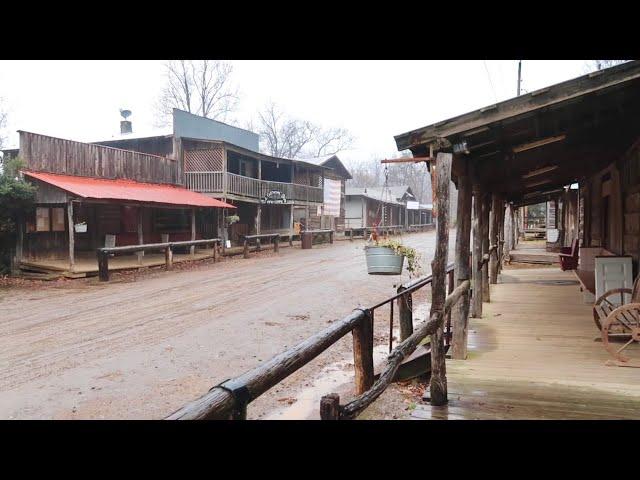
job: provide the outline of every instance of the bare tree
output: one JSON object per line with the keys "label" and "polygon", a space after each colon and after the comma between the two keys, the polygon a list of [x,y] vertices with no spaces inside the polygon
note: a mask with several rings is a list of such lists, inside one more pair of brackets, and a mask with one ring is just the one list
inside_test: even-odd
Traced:
{"label": "bare tree", "polygon": [[2,97],[0,97],[0,148],[2,148],[5,140],[6,139],[4,130],[6,126],[7,122],[7,113],[4,107],[4,101]]}
{"label": "bare tree", "polygon": [[236,108],[238,97],[238,90],[230,84],[233,68],[231,64],[225,62],[208,60],[195,61],[189,60],[168,61],[165,65],[166,72],[166,83],[158,100],[157,108],[158,124],[163,125],[169,124],[173,107],[213,119],[223,119]]}
{"label": "bare tree", "polygon": [[331,155],[347,149],[353,144],[353,138],[346,129],[338,128],[324,128],[309,121],[288,117],[275,103],[271,102],[258,112],[256,121],[250,124],[256,126],[256,130],[260,137],[263,151],[269,155],[286,158],[305,158]]}

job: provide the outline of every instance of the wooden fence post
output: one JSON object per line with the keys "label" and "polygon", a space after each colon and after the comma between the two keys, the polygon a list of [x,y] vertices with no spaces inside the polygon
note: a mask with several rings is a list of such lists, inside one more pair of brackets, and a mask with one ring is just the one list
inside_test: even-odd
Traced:
{"label": "wooden fence post", "polygon": [[109,281],[109,275],[108,262],[109,254],[102,252],[98,250],[97,255],[99,275],[99,281]]}
{"label": "wooden fence post", "polygon": [[[407,293],[398,299],[399,324],[400,328],[400,342],[404,341],[407,338],[413,333],[412,297],[411,293]],[[400,292],[405,289],[401,287],[397,290]]]}
{"label": "wooden fence post", "polygon": [[[469,257],[472,220],[472,191],[469,173],[469,167],[467,158],[461,158],[461,173],[458,178],[458,196],[457,215],[455,257],[455,285],[460,286],[462,282],[471,278]],[[467,354],[468,321],[470,305],[470,294],[468,290],[453,308],[453,333],[451,359],[466,359]]]}
{"label": "wooden fence post", "polygon": [[482,303],[482,270],[479,265],[482,258],[482,202],[482,192],[479,185],[474,185],[473,190],[473,216],[472,220],[473,238],[472,273],[473,279],[472,306],[471,310],[473,318],[481,318],[483,306]]}
{"label": "wooden fence post", "polygon": [[[192,207],[191,212],[191,239],[193,242],[196,238],[196,209]],[[195,247],[193,244],[190,248],[190,252],[191,256],[195,256]]]}
{"label": "wooden fence post", "polygon": [[173,255],[171,246],[170,245],[165,248],[165,266],[167,271],[172,269],[172,263]]}
{"label": "wooden fence post", "polygon": [[[489,193],[485,193],[482,203],[482,215],[481,219],[482,231],[482,245],[483,245],[481,261],[485,254],[489,254],[490,247],[489,236],[489,220],[490,212],[491,196]],[[482,297],[484,302],[490,302],[489,274],[488,267],[488,263],[484,263],[482,269]]]}
{"label": "wooden fence post", "polygon": [[[489,246],[498,246],[499,238],[498,232],[500,217],[499,212],[500,197],[495,193],[491,196],[492,202],[491,212],[490,216],[491,220],[489,228]],[[498,250],[497,248],[491,252],[489,264],[489,280],[491,284],[497,284],[498,266]]]}
{"label": "wooden fence post", "polygon": [[373,312],[368,312],[359,323],[352,331],[353,341],[355,380],[355,385],[356,395],[360,395],[367,391],[373,384],[374,380],[373,351]]}
{"label": "wooden fence post", "polygon": [[[451,173],[452,154],[438,152],[435,167],[437,194],[435,199],[437,212],[437,231],[435,255],[432,264],[432,295],[431,318],[437,312],[443,313],[446,296],[446,270],[448,255],[449,223],[449,189]],[[435,406],[447,404],[447,387],[445,357],[443,319],[441,319],[440,326],[431,337],[431,368],[430,391],[431,404]]]}
{"label": "wooden fence post", "polygon": [[248,239],[245,238],[244,241],[244,257],[245,259],[249,258],[249,248]]}
{"label": "wooden fence post", "polygon": [[322,397],[320,404],[320,416],[321,420],[339,420],[339,405],[340,399],[339,395],[335,393],[331,393]]}
{"label": "wooden fence post", "polygon": [[274,239],[274,252],[277,253],[279,252],[279,236],[275,236]]}
{"label": "wooden fence post", "polygon": [[69,232],[68,233],[68,244],[70,272],[74,272],[75,268],[75,252],[74,237],[75,229],[73,217],[73,200],[69,200],[67,204],[67,216]]}

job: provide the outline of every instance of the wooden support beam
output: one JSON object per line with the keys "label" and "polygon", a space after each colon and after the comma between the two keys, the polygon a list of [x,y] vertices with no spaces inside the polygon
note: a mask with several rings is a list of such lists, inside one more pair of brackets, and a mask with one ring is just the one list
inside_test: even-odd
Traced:
{"label": "wooden support beam", "polygon": [[373,350],[373,313],[366,315],[362,319],[352,331],[355,375],[355,387],[356,395],[360,395],[367,391],[373,385],[374,379]]}
{"label": "wooden support beam", "polygon": [[[196,238],[196,209],[192,207],[191,212],[191,239],[193,242]],[[190,248],[190,253],[193,257],[195,254],[195,247],[193,244]]]}
{"label": "wooden support beam", "polygon": [[[165,247],[165,266],[167,271],[172,269],[173,261],[173,254],[172,250],[170,246]],[[215,244],[214,246],[214,252],[215,250]]]}
{"label": "wooden support beam", "polygon": [[471,315],[475,318],[482,318],[482,271],[479,263],[482,257],[482,226],[481,222],[482,216],[482,192],[479,185],[474,185],[473,190],[473,215],[472,219],[473,241],[472,270],[473,285]]}
{"label": "wooden support beam", "polygon": [[[498,233],[499,225],[500,197],[494,193],[491,198],[492,204],[490,215],[489,238],[490,245],[498,245],[499,237]],[[498,248],[490,254],[489,271],[489,280],[491,284],[497,284],[498,266]]]}
{"label": "wooden support beam", "polygon": [[[461,172],[458,178],[458,196],[454,277],[455,285],[459,286],[466,280],[471,279],[470,262],[470,240],[472,221],[472,192],[468,161],[466,158],[461,158]],[[452,323],[453,329],[452,350],[451,355],[453,359],[466,359],[467,355],[468,320],[470,305],[470,294],[467,290],[462,299],[453,308]]]}
{"label": "wooden support beam", "polygon": [[68,235],[69,251],[69,258],[70,272],[74,272],[75,268],[75,255],[74,232],[75,232],[73,216],[73,200],[69,200],[67,204],[68,227],[69,229]]}
{"label": "wooden support beam", "polygon": [[108,264],[109,254],[98,250],[97,253],[98,268],[99,278],[100,281],[109,281],[109,269]]}
{"label": "wooden support beam", "polygon": [[[482,239],[482,256],[490,254],[489,227],[490,208],[491,202],[491,196],[488,192],[484,194],[482,204],[482,215],[481,219],[482,233],[481,231]],[[485,263],[482,268],[482,294],[483,302],[490,302],[490,295],[489,278],[488,263]]]}
{"label": "wooden support beam", "polygon": [[[408,338],[413,332],[412,298],[411,293],[408,293],[397,299],[399,316],[400,336],[400,342],[402,342]],[[399,293],[405,289],[402,286],[398,290]]]}
{"label": "wooden support beam", "polygon": [[[143,208],[145,207],[140,206],[137,210],[137,219],[138,223],[137,228],[138,240],[138,244],[140,245],[144,244],[143,231]],[[138,251],[137,254],[139,264],[142,264],[142,260],[144,256],[144,251]]]}
{"label": "wooden support beam", "polygon": [[[437,231],[435,255],[432,264],[432,302],[430,316],[443,315],[446,297],[446,268],[448,256],[449,230],[449,190],[451,175],[452,154],[439,152],[436,159],[437,191],[436,201],[437,205]],[[443,405],[447,403],[447,387],[443,321],[431,336],[431,363],[430,396],[432,405]]]}
{"label": "wooden support beam", "polygon": [[320,404],[320,416],[321,420],[339,420],[340,416],[339,405],[340,399],[339,395],[335,393],[331,393],[322,397]]}

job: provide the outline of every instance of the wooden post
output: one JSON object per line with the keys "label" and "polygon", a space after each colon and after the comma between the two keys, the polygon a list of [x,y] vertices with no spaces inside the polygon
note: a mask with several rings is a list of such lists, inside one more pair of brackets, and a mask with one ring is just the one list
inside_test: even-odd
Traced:
{"label": "wooden post", "polygon": [[98,265],[99,275],[99,281],[109,281],[109,269],[108,264],[109,254],[98,251],[97,254]]}
{"label": "wooden post", "polygon": [[505,201],[501,196],[499,204],[498,233],[498,273],[501,273],[503,265],[504,248],[505,240]]}
{"label": "wooden post", "polygon": [[[436,175],[437,194],[435,200],[437,211],[437,231],[435,255],[432,264],[432,302],[430,318],[437,312],[443,313],[446,296],[446,269],[448,256],[449,224],[449,189],[451,173],[452,154],[439,152],[437,156],[435,167]],[[443,320],[441,319],[439,328],[431,335],[431,368],[430,391],[431,404],[435,406],[447,404],[447,389]]]}
{"label": "wooden post", "polygon": [[[191,212],[191,239],[193,242],[196,238],[196,209],[192,207]],[[195,254],[195,247],[193,244],[190,248],[190,253],[193,257]]]}
{"label": "wooden post", "polygon": [[367,391],[374,383],[373,348],[373,313],[366,315],[352,331],[353,341],[354,362],[355,376],[355,385],[356,395],[360,395]]}
{"label": "wooden post", "polygon": [[70,272],[74,272],[75,266],[75,257],[74,234],[73,207],[73,201],[69,200],[67,204],[67,210],[69,233],[68,231],[69,241],[69,256]]}
{"label": "wooden post", "polygon": [[18,274],[20,269],[21,262],[23,258],[25,223],[23,216],[21,215],[17,223],[17,231],[15,253],[12,274]]}
{"label": "wooden post", "polygon": [[339,420],[339,405],[340,399],[339,395],[335,393],[331,393],[322,397],[320,404],[320,416],[321,420]]}
{"label": "wooden post", "polygon": [[279,236],[275,236],[274,239],[274,252],[277,253],[279,252]]}
{"label": "wooden post", "polygon": [[[482,243],[483,247],[481,260],[487,253],[488,255],[490,247],[489,236],[489,219],[491,200],[491,194],[485,193],[482,204],[482,216],[481,220],[482,230]],[[490,302],[489,274],[488,263],[484,263],[482,270],[482,294],[483,302]]]}
{"label": "wooden post", "polygon": [[[400,342],[402,342],[410,336],[413,332],[412,300],[412,293],[408,293],[397,299],[399,316],[400,336]],[[401,287],[397,290],[400,292],[405,289]]]}
{"label": "wooden post", "polygon": [[217,252],[218,243],[216,242],[215,242],[213,244],[213,261],[215,264],[216,260]]}
{"label": "wooden post", "polygon": [[244,240],[244,248],[243,255],[245,259],[249,258],[249,245],[248,240],[246,237]]}
{"label": "wooden post", "polygon": [[334,233],[332,230],[329,234],[330,245],[331,244],[335,243],[334,242]]}
{"label": "wooden post", "polygon": [[172,259],[173,255],[172,254],[172,250],[170,246],[165,247],[165,266],[167,271],[172,269]]}
{"label": "wooden post", "polygon": [[[461,158],[462,172],[458,178],[458,195],[455,256],[455,285],[460,286],[462,282],[471,278],[469,257],[470,247],[470,239],[472,220],[472,193],[468,162],[467,158]],[[468,320],[470,305],[470,295],[468,290],[453,308],[452,322],[453,326],[452,353],[452,359],[466,359],[467,355]]]}
{"label": "wooden post", "polygon": [[471,311],[474,318],[481,318],[483,306],[482,303],[482,270],[479,266],[482,256],[482,227],[481,223],[482,219],[482,192],[479,185],[474,185],[473,190],[473,217],[472,221],[473,239],[472,271],[473,283],[473,290]]}
{"label": "wooden post", "polygon": [[[140,245],[144,244],[143,233],[143,215],[142,211],[143,207],[140,206],[137,213],[138,221],[137,231],[138,235],[138,244]],[[137,252],[138,264],[141,264],[144,256],[144,251]]]}
{"label": "wooden post", "polygon": [[261,203],[257,203],[257,210],[255,223],[256,227],[256,234],[260,234],[261,232]]}
{"label": "wooden post", "polygon": [[[499,208],[500,200],[498,195],[494,193],[491,198],[492,200],[492,205],[490,215],[491,221],[489,227],[489,246],[498,245],[499,239],[498,230],[500,217],[499,213],[500,207]],[[491,284],[497,284],[498,266],[498,251],[496,249],[491,252],[489,264],[489,280]]]}

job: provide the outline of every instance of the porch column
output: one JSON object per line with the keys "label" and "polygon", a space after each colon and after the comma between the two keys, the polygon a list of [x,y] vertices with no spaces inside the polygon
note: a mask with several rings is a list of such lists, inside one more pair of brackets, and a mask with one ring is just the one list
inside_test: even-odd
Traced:
{"label": "porch column", "polygon": [[[138,244],[140,245],[144,244],[143,231],[143,208],[141,205],[138,209],[138,224],[137,228],[138,238]],[[144,256],[144,251],[137,252],[138,262],[140,265]]]}
{"label": "porch column", "polygon": [[[450,214],[449,195],[452,155],[448,153],[438,153],[436,162],[437,190],[436,202],[437,206],[437,237],[436,246],[432,269],[432,302],[430,315],[432,319],[435,313],[443,314],[446,296],[446,268],[448,257],[449,229],[449,218]],[[432,406],[443,405],[447,403],[447,387],[444,340],[444,316],[439,320],[439,327],[431,336],[431,361],[430,400]]]}
{"label": "porch column", "polygon": [[[461,172],[458,178],[458,194],[454,277],[456,287],[460,286],[464,281],[471,279],[469,262],[471,223],[471,203],[472,195],[470,178],[468,174],[468,158],[460,158]],[[453,331],[452,346],[452,359],[466,359],[467,353],[468,320],[470,304],[470,294],[468,290],[454,306],[452,312],[452,327]]]}
{"label": "porch column", "polygon": [[73,200],[68,200],[67,205],[68,226],[69,230],[69,257],[70,271],[74,273],[75,267],[75,256],[74,233],[73,208]]}
{"label": "porch column", "polygon": [[[485,192],[482,203],[482,230],[481,234],[482,236],[482,257],[489,253],[489,221],[491,202],[491,195]],[[484,263],[482,269],[482,297],[484,302],[490,302],[489,272],[488,263]]]}
{"label": "porch column", "polygon": [[256,230],[256,234],[260,234],[261,232],[261,204],[260,201],[257,205],[257,212],[255,222]]}
{"label": "porch column", "polygon": [[[191,239],[193,242],[196,238],[196,209],[192,207],[191,212]],[[195,255],[195,246],[192,245],[190,248],[190,253],[192,256]]]}
{"label": "porch column", "polygon": [[479,185],[473,185],[473,215],[472,220],[473,242],[472,267],[473,289],[471,311],[472,318],[482,318],[482,271],[479,267],[479,263],[482,259],[482,192]]}
{"label": "porch column", "polygon": [[498,238],[498,273],[501,273],[503,266],[503,261],[505,238],[505,201],[503,197],[500,197],[499,207]]}
{"label": "porch column", "polygon": [[[489,228],[489,247],[498,246],[499,236],[498,234],[499,222],[500,199],[498,195],[494,193],[492,196],[492,206],[490,214],[490,218],[491,220]],[[490,274],[489,279],[491,284],[497,284],[498,266],[498,253],[497,249],[492,251],[490,256],[489,269]]]}

